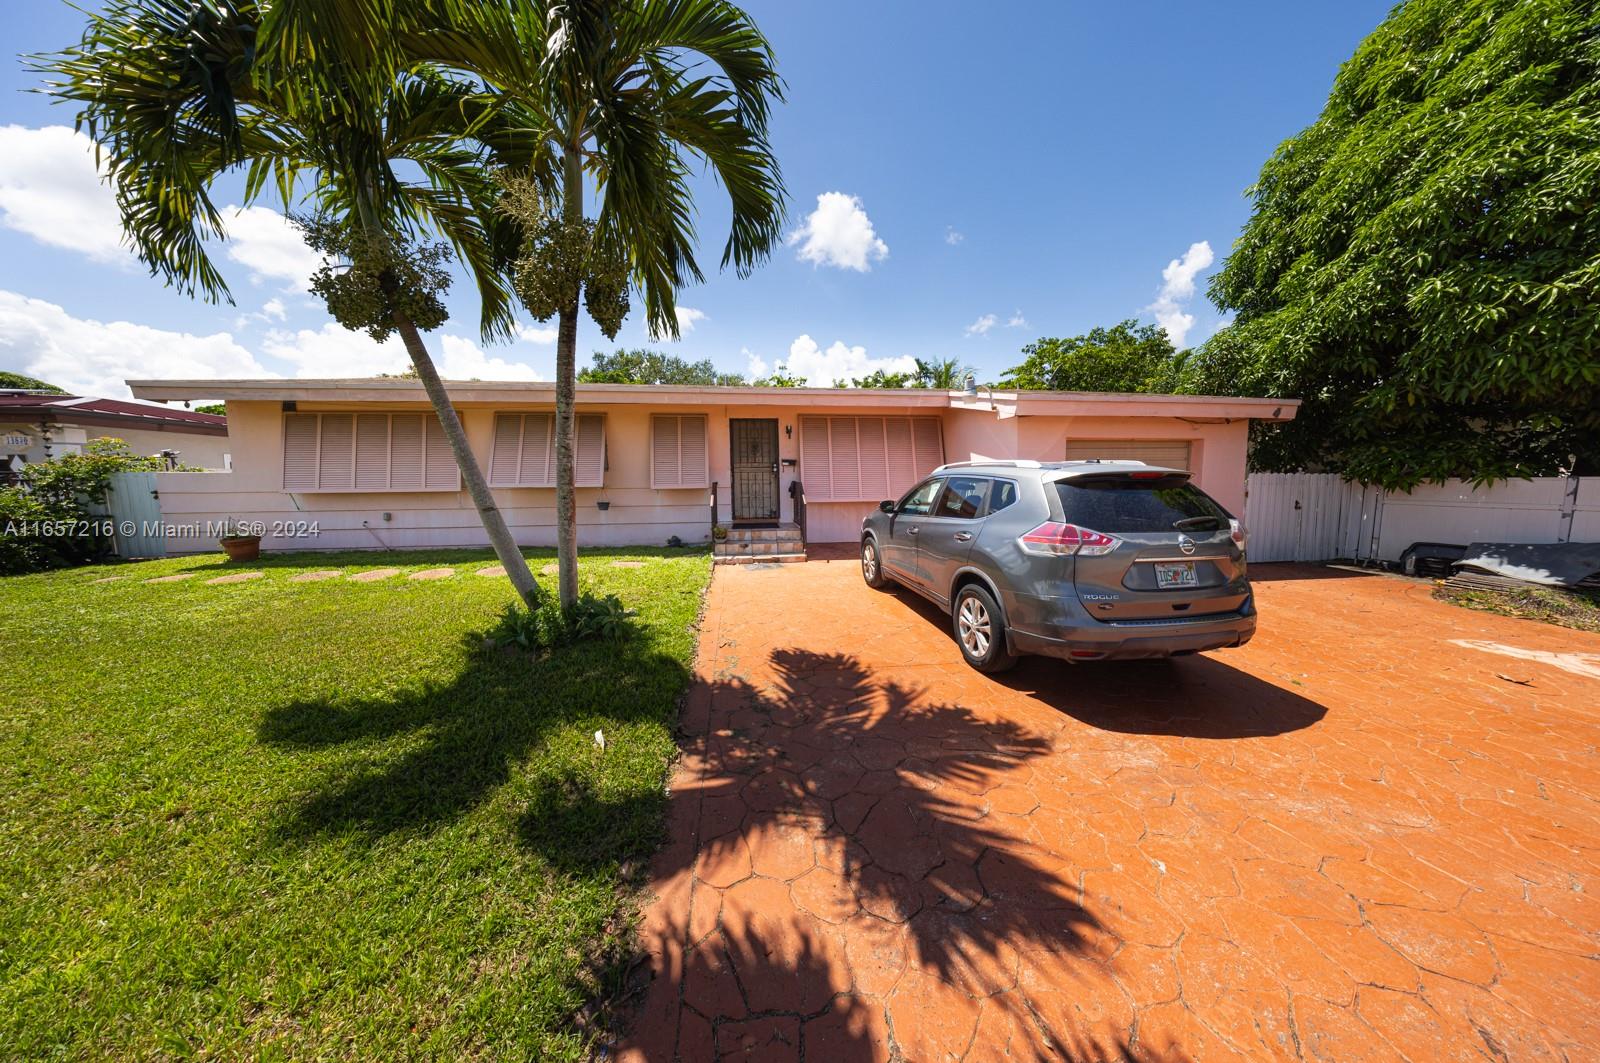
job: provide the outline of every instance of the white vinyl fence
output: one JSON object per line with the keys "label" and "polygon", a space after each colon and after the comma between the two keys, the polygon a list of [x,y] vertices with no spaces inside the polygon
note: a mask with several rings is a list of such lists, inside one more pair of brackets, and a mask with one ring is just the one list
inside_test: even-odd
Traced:
{"label": "white vinyl fence", "polygon": [[1335,474],[1252,474],[1248,476],[1245,521],[1250,533],[1250,559],[1258,561],[1320,561],[1342,559],[1398,561],[1407,547],[1420,541],[1466,545],[1482,541],[1518,543],[1600,542],[1600,477],[1552,477],[1504,482],[1478,489],[1460,480],[1420,486],[1409,493],[1389,492],[1344,481]]}

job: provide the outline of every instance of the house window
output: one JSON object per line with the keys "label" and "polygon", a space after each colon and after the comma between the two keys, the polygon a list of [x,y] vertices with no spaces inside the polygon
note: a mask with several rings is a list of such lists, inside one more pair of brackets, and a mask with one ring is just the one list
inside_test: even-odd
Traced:
{"label": "house window", "polygon": [[283,490],[302,492],[338,492],[460,490],[459,470],[441,424],[433,414],[345,413],[291,413],[284,416]]}
{"label": "house window", "polygon": [[[553,413],[505,414],[496,414],[489,470],[489,484],[501,487],[554,487],[556,469]],[[574,480],[577,487],[598,487],[603,485],[605,466],[604,414],[577,414],[575,430]]]}
{"label": "house window", "polygon": [[941,423],[937,418],[894,416],[808,416],[799,417],[801,477],[808,501],[876,501],[899,496],[943,462]]}
{"label": "house window", "polygon": [[673,488],[704,488],[709,482],[707,436],[707,417],[702,414],[655,414],[651,421],[651,486],[658,489]]}

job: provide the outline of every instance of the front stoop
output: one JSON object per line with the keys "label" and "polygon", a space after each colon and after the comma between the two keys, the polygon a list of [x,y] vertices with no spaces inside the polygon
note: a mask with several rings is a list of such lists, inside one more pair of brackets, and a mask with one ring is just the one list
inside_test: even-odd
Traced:
{"label": "front stoop", "polygon": [[805,546],[798,525],[788,524],[773,528],[730,528],[726,540],[713,544],[713,564],[798,563],[806,560]]}

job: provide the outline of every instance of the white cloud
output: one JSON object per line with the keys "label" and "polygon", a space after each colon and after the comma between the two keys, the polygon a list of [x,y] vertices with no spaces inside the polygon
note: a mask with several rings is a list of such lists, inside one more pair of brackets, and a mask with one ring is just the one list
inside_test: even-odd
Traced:
{"label": "white cloud", "polygon": [[287,307],[282,299],[275,297],[264,303],[259,311],[242,314],[235,319],[235,327],[242,330],[256,323],[282,322],[286,320],[287,314]]}
{"label": "white cloud", "polygon": [[99,262],[131,262],[131,254],[123,243],[121,220],[111,189],[101,182],[90,137],[62,125],[35,129],[17,125],[0,126],[0,225],[23,233],[45,244],[82,253]]}
{"label": "white cloud", "polygon": [[826,265],[865,272],[869,270],[871,261],[887,258],[889,247],[877,236],[860,198],[840,192],[828,192],[817,196],[817,207],[799,228],[790,234],[787,241],[791,245],[800,243],[797,258],[818,265]]}
{"label": "white cloud", "polygon": [[1188,330],[1195,324],[1195,316],[1185,311],[1184,306],[1195,294],[1196,276],[1214,262],[1214,255],[1208,241],[1192,243],[1181,258],[1170,261],[1163,271],[1163,284],[1155,302],[1149,307],[1175,348],[1185,348]]}
{"label": "white cloud", "polygon": [[[810,386],[823,387],[830,386],[836,381],[864,377],[879,369],[891,372],[915,372],[915,359],[909,355],[886,359],[868,357],[866,350],[863,346],[848,346],[837,340],[824,351],[809,335],[802,334],[791,344],[788,357],[782,366],[790,373],[804,378]],[[753,375],[766,375],[754,373],[758,358],[749,356]]]}
{"label": "white cloud", "polygon": [[291,290],[308,291],[311,274],[322,265],[322,258],[305,244],[300,234],[282,214],[264,207],[235,208],[227,208],[226,232],[228,238],[224,246],[227,257],[250,270],[252,280],[257,283],[267,280],[284,281]]}
{"label": "white cloud", "polygon": [[15,366],[27,375],[43,379],[75,393],[93,397],[129,397],[125,379],[261,377],[273,375],[226,331],[205,336],[163,330],[124,321],[104,322],[73,317],[59,305],[0,290],[0,365]]}
{"label": "white cloud", "polygon": [[980,317],[965,329],[965,335],[969,337],[976,335],[986,335],[997,323],[997,316],[991,312]]}
{"label": "white cloud", "polygon": [[[680,339],[692,332],[698,322],[707,319],[706,313],[698,309],[688,307],[676,306],[675,312]],[[649,336],[652,341],[660,342],[669,338],[658,333],[653,329],[649,329]]]}
{"label": "white cloud", "polygon": [[1026,328],[1030,325],[1019,308],[1006,322],[1006,328]]}
{"label": "white cloud", "polygon": [[747,379],[752,381],[763,378],[769,375],[772,367],[759,355],[751,351],[746,347],[742,347],[740,353],[747,359]]}
{"label": "white cloud", "polygon": [[951,226],[947,226],[947,230],[944,239],[946,243],[953,246],[961,244],[965,238],[964,234],[956,230]]}
{"label": "white cloud", "polygon": [[554,325],[546,326],[516,325],[517,339],[540,345],[554,344],[558,337],[558,327]]}
{"label": "white cloud", "polygon": [[[362,332],[348,330],[332,322],[317,330],[274,330],[263,340],[264,353],[289,363],[295,376],[327,378],[364,377],[404,372],[411,362],[398,336],[392,336],[381,345]],[[542,380],[536,369],[526,363],[490,356],[470,339],[444,333],[435,345],[431,336],[426,338],[441,376],[447,379],[519,380]]]}

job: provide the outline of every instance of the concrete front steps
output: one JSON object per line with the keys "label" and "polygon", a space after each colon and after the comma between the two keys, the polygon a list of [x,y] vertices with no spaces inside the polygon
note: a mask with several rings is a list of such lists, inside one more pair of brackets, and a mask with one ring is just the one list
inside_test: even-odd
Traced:
{"label": "concrete front steps", "polygon": [[787,524],[774,528],[729,528],[726,540],[713,543],[713,564],[790,563],[804,562],[806,558],[805,546],[798,525]]}

